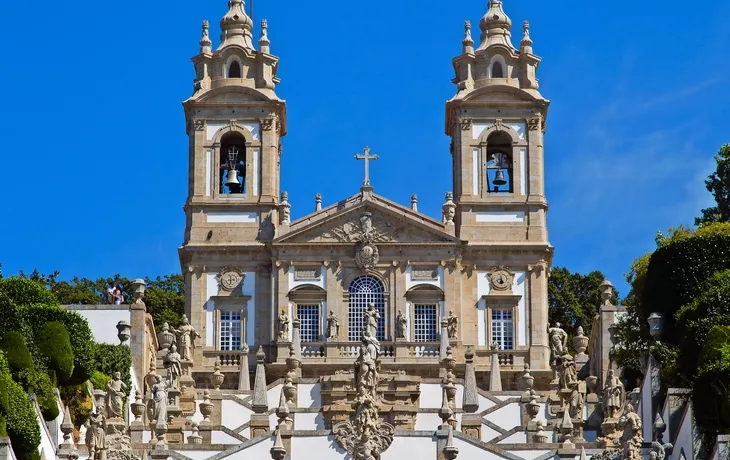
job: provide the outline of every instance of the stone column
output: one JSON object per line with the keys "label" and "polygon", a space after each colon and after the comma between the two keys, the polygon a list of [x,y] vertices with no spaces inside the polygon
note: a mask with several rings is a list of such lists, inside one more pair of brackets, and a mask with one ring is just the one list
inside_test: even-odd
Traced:
{"label": "stone column", "polygon": [[146,322],[146,306],[142,300],[145,290],[145,282],[141,279],[137,279],[132,283],[134,290],[133,294],[135,301],[130,307],[131,333],[129,343],[131,349],[132,359],[132,365],[135,372],[136,378],[135,384],[136,388],[144,388],[143,376],[147,373],[148,362],[146,360],[146,354],[148,347],[147,343]]}
{"label": "stone column", "polygon": [[530,365],[533,370],[550,370],[550,365],[549,361],[550,357],[548,331],[548,306],[547,302],[548,286],[547,277],[548,279],[547,264],[545,261],[539,261],[537,264],[528,266],[529,284],[530,293],[529,297],[530,301],[530,322],[528,330],[530,331],[529,355]]}

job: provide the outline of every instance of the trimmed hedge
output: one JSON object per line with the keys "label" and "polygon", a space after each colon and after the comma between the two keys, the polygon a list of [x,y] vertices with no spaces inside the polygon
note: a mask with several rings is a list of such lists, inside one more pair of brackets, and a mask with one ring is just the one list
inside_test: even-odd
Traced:
{"label": "trimmed hedge", "polygon": [[694,381],[692,388],[692,402],[694,407],[700,409],[694,411],[694,416],[708,446],[714,445],[714,438],[719,434],[730,434],[730,361],[726,360],[713,363],[704,367]]}
{"label": "trimmed hedge", "polygon": [[93,336],[86,319],[77,313],[58,306],[34,305],[24,309],[24,320],[30,330],[39,331],[43,325],[49,322],[57,322],[62,323],[69,334],[74,360],[74,367],[72,377],[65,383],[78,384],[86,382],[95,368],[94,359],[94,345]]}
{"label": "trimmed hedge", "polygon": [[0,342],[0,350],[5,352],[9,368],[14,375],[17,375],[23,371],[29,369],[34,369],[34,363],[30,352],[26,344],[26,340],[21,333],[14,331],[8,331]]}
{"label": "trimmed hedge", "polygon": [[8,434],[11,440],[12,447],[18,460],[30,460],[38,458],[38,446],[40,445],[41,437],[40,431],[34,410],[30,399],[19,384],[11,380],[8,383],[8,406],[9,410],[6,416]]}
{"label": "trimmed hedge", "polygon": [[7,436],[6,414],[8,414],[9,410],[8,388],[12,379],[7,360],[3,351],[0,350],[0,436]]}
{"label": "trimmed hedge", "polygon": [[35,335],[35,341],[39,350],[47,359],[48,369],[55,372],[57,380],[62,383],[67,381],[71,378],[74,367],[74,357],[69,334],[64,325],[58,322],[50,322],[45,324],[39,329]]}
{"label": "trimmed hedge", "polygon": [[0,339],[9,331],[23,331],[24,324],[22,320],[22,315],[20,311],[20,307],[17,306],[8,295],[1,291],[0,292]]}
{"label": "trimmed hedge", "polygon": [[[653,312],[663,313],[665,330],[662,339],[676,345],[678,341],[675,315],[681,307],[690,303],[704,292],[705,282],[717,272],[730,269],[730,236],[722,234],[702,234],[685,239],[681,239],[657,250],[652,255],[647,272],[640,305],[640,316],[646,318]],[[647,325],[642,324],[642,328],[649,330]]]}
{"label": "trimmed hedge", "polygon": [[98,371],[94,371],[90,377],[89,381],[92,385],[94,389],[106,391],[107,384],[111,381],[111,377],[105,374]]}

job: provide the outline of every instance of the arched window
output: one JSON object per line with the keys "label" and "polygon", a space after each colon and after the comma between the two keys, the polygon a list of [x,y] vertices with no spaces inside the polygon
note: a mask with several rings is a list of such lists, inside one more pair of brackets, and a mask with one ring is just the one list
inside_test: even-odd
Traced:
{"label": "arched window", "polygon": [[241,194],[245,193],[246,178],[246,169],[245,165],[246,155],[246,149],[245,138],[239,133],[232,132],[227,134],[222,137],[221,141],[219,171],[219,194]]}
{"label": "arched window", "polygon": [[486,166],[487,172],[487,193],[513,193],[513,163],[511,154],[512,148],[511,138],[505,132],[495,132],[490,135],[487,141],[487,162]]}
{"label": "arched window", "polygon": [[239,62],[234,60],[230,63],[228,71],[228,78],[242,78],[242,73],[241,66]]}
{"label": "arched window", "polygon": [[495,61],[492,64],[491,78],[505,78],[504,75],[504,68],[501,62],[499,61]]}
{"label": "arched window", "polygon": [[369,275],[365,275],[354,280],[349,287],[349,304],[348,337],[349,341],[360,341],[362,337],[362,333],[364,326],[364,315],[368,305],[372,302],[380,315],[377,330],[377,340],[385,340],[385,315],[384,306],[385,302],[384,287],[381,281],[374,277]]}

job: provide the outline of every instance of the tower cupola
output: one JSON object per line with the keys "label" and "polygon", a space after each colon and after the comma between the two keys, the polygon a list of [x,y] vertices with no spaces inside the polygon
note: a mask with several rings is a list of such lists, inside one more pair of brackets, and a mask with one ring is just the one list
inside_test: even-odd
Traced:
{"label": "tower cupola", "polygon": [[488,6],[488,10],[482,18],[480,22],[481,35],[480,39],[481,41],[479,49],[483,49],[496,44],[501,44],[512,48],[511,39],[511,20],[504,11],[501,0],[490,0]]}
{"label": "tower cupola", "polygon": [[225,14],[220,23],[221,33],[221,43],[218,50],[230,45],[238,45],[244,48],[254,50],[252,33],[253,25],[253,21],[245,12],[245,4],[243,0],[228,0],[229,11]]}

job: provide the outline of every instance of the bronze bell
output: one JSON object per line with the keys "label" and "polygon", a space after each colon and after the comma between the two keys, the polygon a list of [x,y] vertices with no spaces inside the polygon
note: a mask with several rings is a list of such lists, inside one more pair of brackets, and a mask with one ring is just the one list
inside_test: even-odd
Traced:
{"label": "bronze bell", "polygon": [[225,183],[226,186],[230,188],[230,187],[235,186],[239,186],[240,184],[238,176],[238,171],[235,169],[230,169],[228,172],[227,179]]}
{"label": "bronze bell", "polygon": [[498,186],[502,186],[506,184],[507,182],[505,179],[504,174],[502,169],[501,168],[497,170],[495,178],[493,181],[493,185]]}

